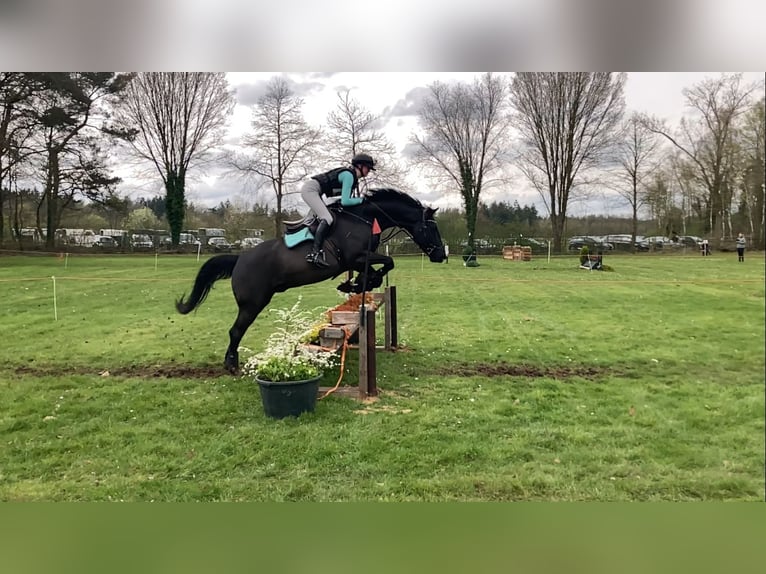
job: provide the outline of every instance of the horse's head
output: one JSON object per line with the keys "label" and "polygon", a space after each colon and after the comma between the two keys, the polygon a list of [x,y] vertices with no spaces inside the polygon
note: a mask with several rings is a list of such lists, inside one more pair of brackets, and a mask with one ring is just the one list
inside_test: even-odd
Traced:
{"label": "horse's head", "polygon": [[408,195],[393,189],[377,189],[372,191],[369,202],[376,206],[376,211],[371,213],[377,217],[383,216],[387,226],[395,226],[406,230],[421,250],[427,254],[432,262],[443,262],[446,258],[445,249],[434,216],[436,209],[429,207],[425,207],[417,200]]}
{"label": "horse's head", "polygon": [[425,207],[422,212],[422,219],[410,231],[412,238],[424,252],[428,255],[431,262],[443,262],[446,258],[445,248],[438,229],[434,216],[438,208]]}

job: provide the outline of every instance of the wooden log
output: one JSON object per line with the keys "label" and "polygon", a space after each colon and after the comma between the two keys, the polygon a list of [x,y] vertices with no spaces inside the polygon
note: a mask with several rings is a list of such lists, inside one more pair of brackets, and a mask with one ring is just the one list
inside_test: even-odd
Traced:
{"label": "wooden log", "polygon": [[359,311],[350,311],[346,310],[342,311],[335,311],[334,309],[331,313],[331,323],[334,325],[344,325],[358,323],[359,321]]}

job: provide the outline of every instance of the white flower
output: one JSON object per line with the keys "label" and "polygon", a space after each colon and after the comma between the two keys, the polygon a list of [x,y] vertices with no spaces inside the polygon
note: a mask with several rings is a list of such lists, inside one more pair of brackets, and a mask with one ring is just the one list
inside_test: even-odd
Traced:
{"label": "white flower", "polygon": [[320,375],[326,369],[335,365],[338,356],[334,351],[311,348],[306,345],[308,335],[313,332],[317,321],[312,312],[300,309],[301,296],[290,309],[271,309],[277,316],[277,328],[266,340],[266,350],[249,358],[243,366],[243,372],[246,377],[256,377],[262,380],[277,381],[289,381],[310,379]]}

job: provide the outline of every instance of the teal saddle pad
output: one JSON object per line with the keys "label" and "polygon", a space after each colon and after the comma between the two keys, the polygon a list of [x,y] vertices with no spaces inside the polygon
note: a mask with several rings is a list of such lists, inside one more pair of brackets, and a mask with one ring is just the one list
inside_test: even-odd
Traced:
{"label": "teal saddle pad", "polygon": [[289,233],[284,236],[284,242],[288,248],[292,248],[306,241],[313,241],[314,237],[310,230],[304,227],[295,232]]}

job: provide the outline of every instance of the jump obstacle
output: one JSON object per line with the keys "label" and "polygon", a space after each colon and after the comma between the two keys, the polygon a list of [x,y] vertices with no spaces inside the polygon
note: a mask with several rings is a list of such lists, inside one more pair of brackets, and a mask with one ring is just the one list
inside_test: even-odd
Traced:
{"label": "jump obstacle", "polygon": [[510,246],[503,246],[502,253],[503,259],[515,261],[531,261],[532,255],[531,247],[527,246],[520,246],[516,245]]}
{"label": "jump obstacle", "polygon": [[[321,347],[335,349],[341,353],[345,344],[350,348],[359,348],[359,375],[358,386],[339,386],[334,389],[326,387],[319,387],[319,396],[326,396],[330,391],[344,396],[362,399],[378,396],[376,364],[376,353],[378,349],[393,351],[398,348],[396,286],[389,286],[381,293],[369,293],[365,300],[364,306],[360,305],[358,309],[348,309],[345,303],[329,311],[330,325],[320,330],[319,341]],[[382,347],[376,346],[376,312],[382,305],[384,309],[384,343]],[[357,345],[348,342],[358,340]]]}

